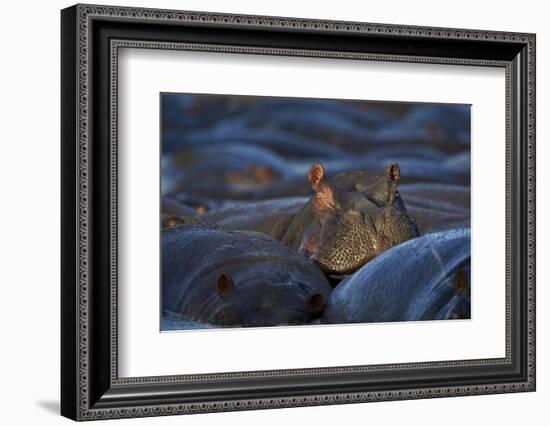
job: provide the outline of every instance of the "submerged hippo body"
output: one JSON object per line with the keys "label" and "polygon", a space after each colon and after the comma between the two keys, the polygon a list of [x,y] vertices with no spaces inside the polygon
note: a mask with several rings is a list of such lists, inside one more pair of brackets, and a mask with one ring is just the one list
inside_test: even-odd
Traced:
{"label": "submerged hippo body", "polygon": [[470,230],[466,228],[430,234],[407,242],[386,252],[340,283],[331,294],[323,315],[322,322],[331,323],[386,322],[437,319],[470,318]]}
{"label": "submerged hippo body", "polygon": [[227,202],[219,208],[205,214],[201,219],[208,224],[215,224],[224,229],[229,230],[244,230],[264,233],[280,241],[284,236],[289,226],[295,215],[308,201],[308,197],[288,197],[252,202],[247,201]]}
{"label": "submerged hippo body", "polygon": [[468,228],[471,223],[469,214],[465,214],[464,212],[451,212],[430,208],[426,208],[418,207],[414,205],[411,205],[407,207],[409,213],[414,219],[417,224],[419,231],[422,235],[429,233],[438,232],[446,230]]}
{"label": "submerged hippo body", "polygon": [[162,234],[162,307],[165,314],[176,315],[183,320],[226,326],[269,326],[307,323],[320,316],[331,287],[322,273],[312,262],[301,256],[296,256],[295,252],[283,244],[263,234],[251,232],[234,232],[203,225],[182,225],[175,228],[164,230]]}
{"label": "submerged hippo body", "polygon": [[415,220],[421,234],[436,232],[443,230],[465,228],[470,227],[470,188],[465,186],[457,185],[426,183],[418,184],[401,185],[400,190],[403,196],[407,201],[407,211]]}

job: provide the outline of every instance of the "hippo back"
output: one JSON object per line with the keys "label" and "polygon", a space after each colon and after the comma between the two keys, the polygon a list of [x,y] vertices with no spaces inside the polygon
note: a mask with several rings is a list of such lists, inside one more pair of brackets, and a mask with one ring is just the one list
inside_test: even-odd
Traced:
{"label": "hippo back", "polygon": [[253,202],[229,202],[219,208],[205,214],[201,218],[206,224],[215,224],[226,230],[239,230],[261,232],[270,236],[277,240],[281,241],[295,215],[308,201],[308,197],[286,197],[288,198],[271,199]]}
{"label": "hippo back", "polygon": [[470,229],[459,229],[429,234],[406,242],[389,250],[381,255],[339,284],[331,294],[322,318],[322,322],[331,323],[384,322],[435,319],[470,318],[469,292],[470,274]]}
{"label": "hippo back", "polygon": [[408,184],[400,186],[400,192],[407,201],[407,211],[416,222],[421,234],[430,233],[444,230],[464,228],[470,227],[470,188],[465,186],[444,184],[423,183],[421,184]]}
{"label": "hippo back", "polygon": [[[308,322],[312,313],[308,311],[310,299],[316,295],[316,303],[327,300],[331,287],[322,273],[312,262],[296,253],[288,247],[264,234],[254,232],[226,231],[213,226],[195,225],[183,225],[172,229],[164,230],[162,236],[162,303],[164,312],[179,315],[182,319],[204,323],[237,326],[253,326]],[[231,294],[220,294],[216,286],[220,276],[230,279]]]}

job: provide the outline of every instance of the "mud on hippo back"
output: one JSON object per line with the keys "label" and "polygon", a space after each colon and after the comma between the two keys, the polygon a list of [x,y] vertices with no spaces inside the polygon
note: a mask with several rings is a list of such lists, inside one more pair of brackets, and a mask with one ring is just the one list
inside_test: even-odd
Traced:
{"label": "mud on hippo back", "polygon": [[470,230],[466,228],[430,234],[407,242],[386,252],[340,283],[331,294],[323,315],[322,322],[329,323],[351,323],[404,321],[438,319],[470,318]]}
{"label": "mud on hippo back", "polygon": [[175,314],[184,320],[230,327],[270,326],[307,323],[320,317],[331,288],[321,271],[309,260],[296,254],[292,249],[264,234],[252,232],[239,232],[225,231],[215,227],[200,225],[182,225],[162,231],[162,307],[164,313]]}

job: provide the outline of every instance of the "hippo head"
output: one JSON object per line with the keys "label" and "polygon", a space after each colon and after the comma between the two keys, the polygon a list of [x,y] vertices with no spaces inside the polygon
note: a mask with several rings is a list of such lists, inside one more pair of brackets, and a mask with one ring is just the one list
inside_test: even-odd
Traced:
{"label": "hippo head", "polygon": [[397,188],[397,183],[400,177],[400,170],[397,164],[389,164],[383,176],[371,176],[362,171],[339,174],[331,179],[327,179],[322,165],[318,163],[311,167],[308,178],[314,193],[310,203],[310,217],[303,229],[303,238],[299,248],[305,255],[311,257],[326,273],[348,274],[353,272],[386,249],[412,238],[418,236],[418,229],[413,219],[409,217]]}
{"label": "hippo head", "polygon": [[215,290],[223,302],[216,311],[211,321],[215,324],[226,326],[251,327],[304,324],[321,316],[325,303],[325,296],[319,292],[311,292],[307,294],[296,285],[283,283],[277,284],[261,282],[262,278],[257,278],[254,286],[248,286],[244,289],[235,284],[230,274],[223,272],[218,275],[215,284]]}

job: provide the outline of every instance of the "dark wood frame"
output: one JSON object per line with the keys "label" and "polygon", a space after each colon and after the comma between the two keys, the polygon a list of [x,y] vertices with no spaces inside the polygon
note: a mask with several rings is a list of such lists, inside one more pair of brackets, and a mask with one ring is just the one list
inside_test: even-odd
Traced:
{"label": "dark wood frame", "polygon": [[[61,414],[75,420],[266,408],[525,391],[535,391],[535,35],[527,34],[251,16],[83,5],[76,5],[61,12],[62,84],[62,175]],[[116,127],[117,50],[121,47],[137,47],[228,51],[245,54],[317,56],[361,60],[380,60],[493,66],[506,68],[507,138],[507,260],[507,347],[506,358],[372,366],[329,367],[317,369],[283,370],[187,376],[119,378],[117,364],[117,284],[116,277],[117,241],[116,204],[117,200]]]}

